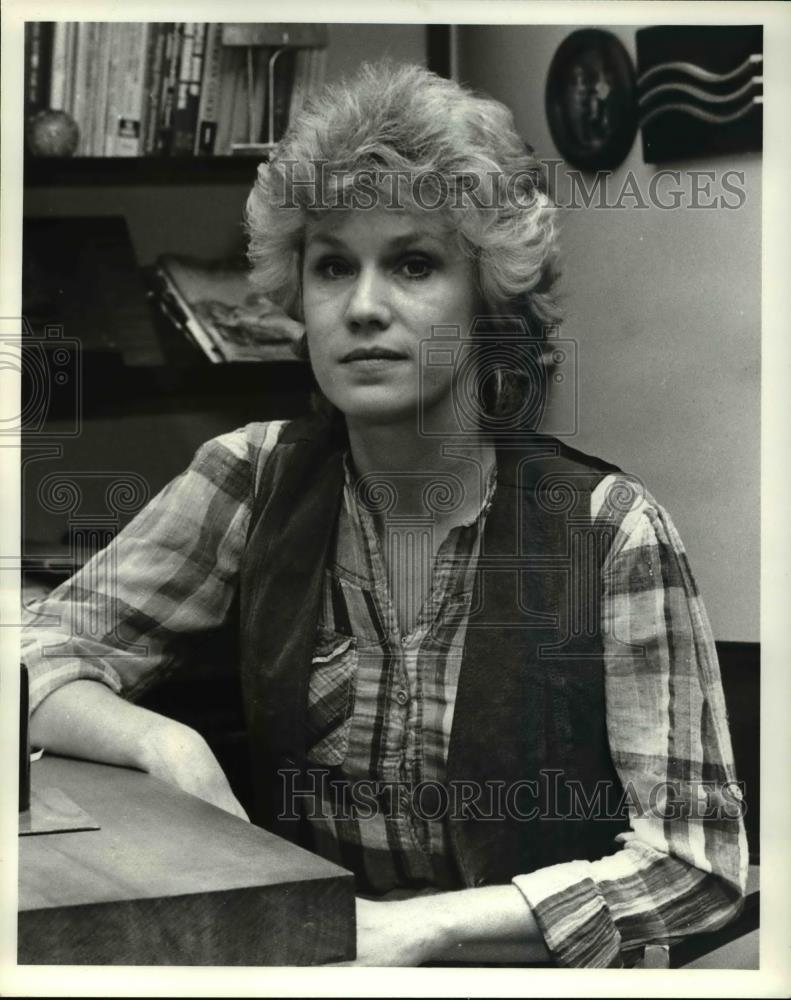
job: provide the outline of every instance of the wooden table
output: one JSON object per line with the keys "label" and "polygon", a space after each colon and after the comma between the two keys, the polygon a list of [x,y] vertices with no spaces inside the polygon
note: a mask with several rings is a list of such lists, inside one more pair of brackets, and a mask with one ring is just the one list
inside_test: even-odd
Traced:
{"label": "wooden table", "polygon": [[49,787],[59,789],[99,824],[100,829],[19,836],[18,964],[199,965],[309,965],[354,958],[354,883],[352,874],[269,833],[141,772],[69,759],[46,756],[31,766],[33,795]]}

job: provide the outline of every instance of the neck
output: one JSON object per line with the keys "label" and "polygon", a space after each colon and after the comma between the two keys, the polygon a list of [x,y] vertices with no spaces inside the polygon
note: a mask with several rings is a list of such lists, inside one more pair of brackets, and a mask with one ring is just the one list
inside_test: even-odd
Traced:
{"label": "neck", "polygon": [[423,513],[425,509],[427,485],[447,482],[461,490],[462,506],[455,511],[459,521],[469,513],[469,508],[480,506],[488,474],[495,460],[495,449],[491,437],[483,432],[469,433],[459,440],[450,442],[444,437],[421,434],[413,421],[408,425],[377,425],[363,424],[346,418],[351,456],[358,477],[371,476],[393,484],[396,491],[397,509],[400,514]]}

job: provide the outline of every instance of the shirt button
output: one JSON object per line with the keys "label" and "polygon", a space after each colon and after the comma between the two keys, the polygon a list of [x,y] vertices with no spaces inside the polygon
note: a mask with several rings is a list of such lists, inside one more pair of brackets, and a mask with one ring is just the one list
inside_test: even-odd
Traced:
{"label": "shirt button", "polygon": [[403,635],[400,637],[400,641],[403,646],[407,645],[409,641],[409,637],[407,635]]}
{"label": "shirt button", "polygon": [[409,698],[408,692],[401,688],[395,691],[395,696],[396,700],[399,704],[403,706],[408,702]]}

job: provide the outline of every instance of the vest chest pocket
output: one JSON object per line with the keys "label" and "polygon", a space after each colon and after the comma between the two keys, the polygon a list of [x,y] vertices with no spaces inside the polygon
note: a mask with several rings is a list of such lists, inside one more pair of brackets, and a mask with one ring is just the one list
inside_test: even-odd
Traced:
{"label": "vest chest pocket", "polygon": [[312,763],[328,766],[337,766],[342,764],[347,754],[354,707],[358,652],[356,638],[320,628],[317,634],[308,691],[307,724],[308,745],[307,756]]}

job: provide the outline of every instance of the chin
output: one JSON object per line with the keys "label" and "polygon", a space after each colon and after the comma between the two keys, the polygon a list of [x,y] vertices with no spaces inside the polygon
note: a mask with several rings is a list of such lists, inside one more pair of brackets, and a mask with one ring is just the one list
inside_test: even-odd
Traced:
{"label": "chin", "polygon": [[406,400],[399,394],[377,391],[358,390],[352,392],[328,396],[337,409],[341,411],[348,420],[357,421],[370,425],[403,424],[406,420],[416,422],[418,417],[418,401],[414,398]]}

